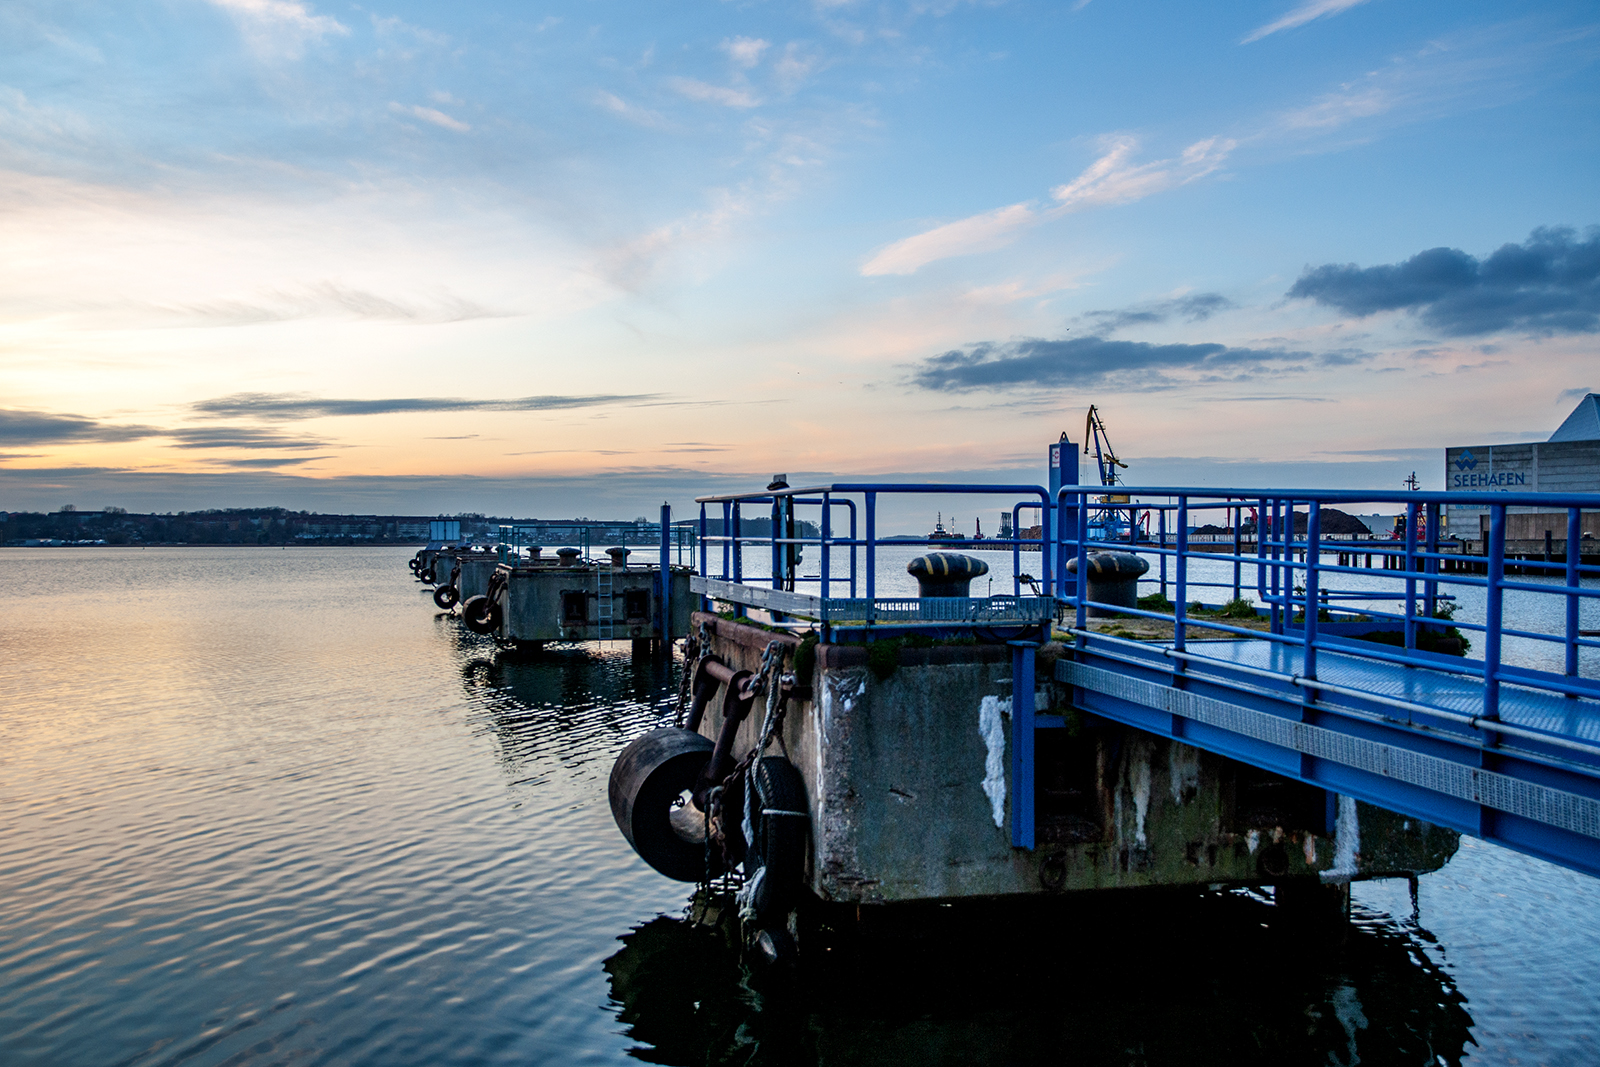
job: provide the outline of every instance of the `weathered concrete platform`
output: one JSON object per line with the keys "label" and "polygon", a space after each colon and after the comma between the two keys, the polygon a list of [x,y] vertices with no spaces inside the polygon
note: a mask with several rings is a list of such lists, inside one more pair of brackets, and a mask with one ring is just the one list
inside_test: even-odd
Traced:
{"label": "weathered concrete platform", "polygon": [[[822,901],[865,903],[932,901],[1164,885],[1305,884],[1432,871],[1444,865],[1457,848],[1457,834],[1071,708],[1070,688],[1052,681],[1059,644],[1039,650],[1037,709],[1048,729],[1037,731],[1036,788],[1037,848],[1012,848],[1010,835],[1011,651],[1007,646],[959,642],[923,647],[885,640],[873,645],[817,645],[810,676],[798,677],[777,744],[805,780],[811,831],[805,882]],[[762,651],[775,639],[798,651],[800,638],[698,612],[691,624],[710,639],[709,651],[734,670],[760,672]],[[762,715],[744,719],[733,752],[739,758],[758,742]],[[698,732],[714,740],[722,729],[720,696],[709,701]]]}
{"label": "weathered concrete platform", "polygon": [[[497,592],[501,609],[500,638],[516,642],[562,642],[622,639],[647,640],[664,636],[656,625],[664,610],[657,591],[657,565],[620,566],[583,560],[573,555],[498,564],[493,573],[504,581],[503,591]],[[688,634],[694,601],[689,588],[690,568],[673,566],[667,572],[666,637]]]}

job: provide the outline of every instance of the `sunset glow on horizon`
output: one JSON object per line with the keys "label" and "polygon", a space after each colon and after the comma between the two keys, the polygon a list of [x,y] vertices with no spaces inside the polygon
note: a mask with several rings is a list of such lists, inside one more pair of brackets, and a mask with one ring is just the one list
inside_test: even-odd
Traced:
{"label": "sunset glow on horizon", "polygon": [[1445,445],[1544,438],[1600,376],[1600,28],[1589,5],[1555,2],[1518,15],[1490,3],[1176,5],[949,3],[679,6],[603,3],[361,6],[317,0],[189,0],[113,6],[23,1],[0,9],[0,510],[119,505],[135,510],[271,505],[362,511],[633,514],[784,471],[797,481],[882,475],[1038,481],[1045,447],[1099,404],[1130,467],[1128,483],[1395,488],[1409,470],[1437,488]]}

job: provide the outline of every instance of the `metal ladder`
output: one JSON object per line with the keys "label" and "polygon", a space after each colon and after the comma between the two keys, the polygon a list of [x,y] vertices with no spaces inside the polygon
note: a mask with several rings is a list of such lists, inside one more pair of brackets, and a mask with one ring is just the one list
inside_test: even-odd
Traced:
{"label": "metal ladder", "polygon": [[614,640],[614,601],[612,572],[609,565],[601,564],[597,570],[597,639],[605,641]]}

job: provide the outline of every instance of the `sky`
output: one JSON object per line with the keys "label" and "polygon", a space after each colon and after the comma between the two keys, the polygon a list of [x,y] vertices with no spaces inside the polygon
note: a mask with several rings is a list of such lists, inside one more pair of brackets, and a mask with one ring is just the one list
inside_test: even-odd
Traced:
{"label": "sky", "polygon": [[0,509],[282,507],[338,511],[628,517],[787,474],[794,484],[873,479],[1041,482],[1049,442],[1082,439],[1086,408],[1097,404],[1132,485],[1396,489],[1409,472],[1439,488],[1445,446],[1544,439],[1600,376],[1600,15],[1592,4],[1283,0],[1214,5],[1114,0],[404,3],[357,4],[319,0],[7,0],[0,21]]}

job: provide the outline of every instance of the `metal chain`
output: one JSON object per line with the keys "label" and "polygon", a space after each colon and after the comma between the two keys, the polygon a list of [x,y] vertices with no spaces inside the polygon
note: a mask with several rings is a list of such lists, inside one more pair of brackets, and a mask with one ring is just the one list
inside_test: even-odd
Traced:
{"label": "metal chain", "polygon": [[788,650],[785,643],[774,640],[768,644],[762,655],[761,672],[752,688],[756,692],[765,691],[767,697],[764,719],[757,743],[735,767],[729,776],[729,780],[748,771],[761,756],[781,728],[787,705],[787,697],[782,688],[782,670]]}
{"label": "metal chain", "polygon": [[695,636],[691,635],[685,640],[684,651],[684,664],[677,695],[674,724],[681,729],[686,725],[686,714],[692,679],[698,672],[700,643]]}

